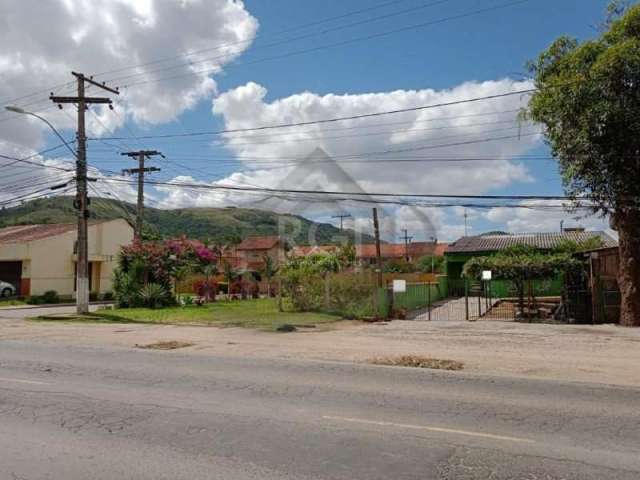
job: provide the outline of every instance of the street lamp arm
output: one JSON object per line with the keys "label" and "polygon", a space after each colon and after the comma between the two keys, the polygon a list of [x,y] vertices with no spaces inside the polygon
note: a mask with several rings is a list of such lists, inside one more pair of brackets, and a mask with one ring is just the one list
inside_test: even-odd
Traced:
{"label": "street lamp arm", "polygon": [[51,123],[45,118],[35,113],[21,109],[23,108],[7,106],[6,110],[14,112],[32,116],[42,121],[47,124],[50,128],[69,150],[75,158],[77,158],[77,154],[71,147],[68,143]]}

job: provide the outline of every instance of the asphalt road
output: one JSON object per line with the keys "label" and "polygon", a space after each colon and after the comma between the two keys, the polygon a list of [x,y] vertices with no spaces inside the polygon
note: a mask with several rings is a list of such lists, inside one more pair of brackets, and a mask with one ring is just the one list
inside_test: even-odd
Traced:
{"label": "asphalt road", "polygon": [[470,374],[363,365],[286,360],[262,360],[213,357],[186,350],[170,352],[79,347],[3,340],[0,344],[0,479],[38,480],[43,479],[234,479],[456,479],[596,480],[640,478],[640,389],[480,376]]}

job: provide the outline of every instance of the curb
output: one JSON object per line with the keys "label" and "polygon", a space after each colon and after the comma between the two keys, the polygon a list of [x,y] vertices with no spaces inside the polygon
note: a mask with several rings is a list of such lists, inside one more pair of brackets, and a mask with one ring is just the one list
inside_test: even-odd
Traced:
{"label": "curb", "polygon": [[[56,304],[28,305],[20,305],[12,306],[0,307],[0,311],[15,310],[23,310],[43,308],[68,307],[72,307],[76,306],[76,303],[58,303]],[[95,305],[112,305],[115,303],[112,301],[98,301],[94,302],[89,303],[90,306]]]}

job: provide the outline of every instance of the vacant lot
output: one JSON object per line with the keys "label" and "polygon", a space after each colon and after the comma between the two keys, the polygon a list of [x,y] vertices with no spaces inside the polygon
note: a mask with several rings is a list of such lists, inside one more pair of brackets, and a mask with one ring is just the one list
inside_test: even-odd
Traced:
{"label": "vacant lot", "polygon": [[253,299],[249,300],[220,301],[202,306],[191,306],[156,309],[141,308],[121,309],[102,309],[84,317],[66,316],[41,316],[37,319],[43,321],[60,321],[118,323],[170,324],[181,325],[200,325],[230,327],[244,327],[265,330],[274,330],[281,326],[286,324],[295,326],[299,328],[306,328],[324,325],[341,320],[338,316],[318,313],[278,312],[276,300],[271,299]]}

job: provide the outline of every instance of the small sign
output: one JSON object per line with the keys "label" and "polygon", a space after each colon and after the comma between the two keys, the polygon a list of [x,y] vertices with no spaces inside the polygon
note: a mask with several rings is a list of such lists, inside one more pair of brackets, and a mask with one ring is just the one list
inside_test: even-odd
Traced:
{"label": "small sign", "polygon": [[492,280],[492,271],[488,270],[484,270],[483,272],[482,270],[482,280],[484,281],[488,281]]}
{"label": "small sign", "polygon": [[400,279],[398,280],[393,280],[393,292],[396,293],[402,293],[406,292],[406,280]]}

